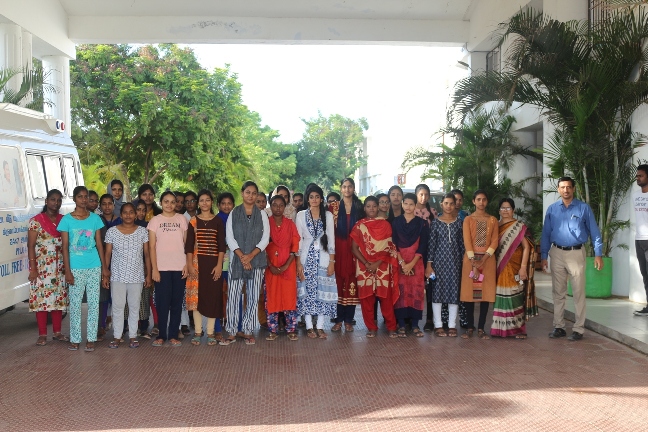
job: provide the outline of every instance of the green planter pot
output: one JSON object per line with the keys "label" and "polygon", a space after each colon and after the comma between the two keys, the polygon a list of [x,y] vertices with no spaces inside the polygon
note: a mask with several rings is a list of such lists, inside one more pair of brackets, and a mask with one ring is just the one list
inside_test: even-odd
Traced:
{"label": "green planter pot", "polygon": [[[602,270],[596,270],[594,266],[594,257],[586,257],[586,275],[585,290],[587,298],[609,298],[612,294],[612,258],[608,257],[604,257],[603,260],[604,265]],[[568,284],[568,295],[571,296],[573,295],[570,281]]]}

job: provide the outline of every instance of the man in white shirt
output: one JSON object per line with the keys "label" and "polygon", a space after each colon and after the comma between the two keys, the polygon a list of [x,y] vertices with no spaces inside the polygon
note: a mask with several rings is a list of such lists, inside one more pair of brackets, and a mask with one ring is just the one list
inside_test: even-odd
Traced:
{"label": "man in white shirt", "polygon": [[[633,194],[633,205],[635,213],[635,241],[636,253],[647,297],[648,299],[648,165],[643,164],[637,167],[636,181],[638,186],[641,187],[641,192]],[[648,316],[648,305],[642,309],[634,312],[635,315],[644,316]]]}

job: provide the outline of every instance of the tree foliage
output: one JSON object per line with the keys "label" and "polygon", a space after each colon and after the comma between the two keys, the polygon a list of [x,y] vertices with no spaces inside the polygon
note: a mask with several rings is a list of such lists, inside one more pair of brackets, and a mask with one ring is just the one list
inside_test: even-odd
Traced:
{"label": "tree foliage", "polygon": [[338,187],[343,178],[352,176],[359,167],[365,164],[367,159],[361,150],[364,139],[364,133],[368,128],[368,124],[365,118],[355,120],[336,114],[326,117],[319,113],[318,117],[307,120],[302,118],[305,128],[302,139],[295,144],[296,168],[293,183],[294,190],[303,191],[308,183],[315,182],[325,190],[329,190]]}

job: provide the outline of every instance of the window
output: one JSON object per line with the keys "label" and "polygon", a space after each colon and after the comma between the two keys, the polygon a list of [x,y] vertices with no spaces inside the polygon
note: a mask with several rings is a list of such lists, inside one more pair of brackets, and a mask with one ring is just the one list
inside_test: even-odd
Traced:
{"label": "window", "polygon": [[[39,155],[27,154],[27,162],[32,188],[32,194],[35,199],[45,199],[48,190],[57,189],[63,193],[65,192],[60,156],[56,155]],[[71,161],[73,171],[73,161]],[[76,184],[76,176],[74,181]]]}
{"label": "window", "polygon": [[77,178],[76,176],[74,159],[70,157],[64,157],[63,159],[65,176],[67,193],[68,196],[73,196],[73,191],[76,186],[78,186]]}
{"label": "window", "polygon": [[45,169],[46,179],[48,190],[57,189],[62,192],[64,191],[64,185],[63,178],[59,156],[52,156],[48,155],[43,157],[43,164]]}
{"label": "window", "polygon": [[500,52],[498,47],[486,54],[486,71],[495,71],[500,72]]}
{"label": "window", "polygon": [[2,166],[0,169],[0,208],[5,208],[24,207],[26,204],[26,199],[24,187],[24,178],[19,149],[7,146],[0,146],[0,163]]}
{"label": "window", "polygon": [[47,191],[47,187],[45,181],[45,176],[43,167],[42,162],[42,157],[33,155],[27,155],[27,162],[29,173],[30,181],[32,188],[32,195],[34,198],[38,198],[45,199]]}

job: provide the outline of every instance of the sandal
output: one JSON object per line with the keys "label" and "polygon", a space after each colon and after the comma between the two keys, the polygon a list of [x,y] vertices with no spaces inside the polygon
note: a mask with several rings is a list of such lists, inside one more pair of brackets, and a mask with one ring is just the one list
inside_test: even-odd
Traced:
{"label": "sandal", "polygon": [[366,333],[366,337],[369,338],[375,338],[376,336],[376,332],[374,331],[369,331]]}
{"label": "sandal", "polygon": [[68,346],[68,350],[73,351],[77,351],[79,347],[79,344],[77,343],[70,343]]}
{"label": "sandal", "polygon": [[69,342],[69,338],[61,333],[59,332],[60,333],[55,333],[53,336],[53,340],[59,341],[62,342]]}
{"label": "sandal", "polygon": [[97,336],[96,341],[99,342],[103,341],[104,339],[105,333],[106,335],[106,330],[102,328],[100,328],[97,333]]}
{"label": "sandal", "polygon": [[312,339],[317,338],[317,334],[315,330],[315,329],[311,329],[313,328],[307,330],[307,336]]}
{"label": "sandal", "polygon": [[129,348],[139,348],[139,341],[136,339],[131,339],[129,344]]}
{"label": "sandal", "polygon": [[170,338],[169,343],[172,347],[180,347],[182,344],[182,342],[177,339],[171,339]]}
{"label": "sandal", "polygon": [[202,333],[200,334],[194,334],[193,338],[191,340],[191,344],[195,346],[199,346],[201,342]]}
{"label": "sandal", "polygon": [[336,323],[331,329],[332,332],[337,332],[341,331],[342,325],[341,321],[340,323]]}
{"label": "sandal", "polygon": [[208,334],[207,337],[207,345],[210,346],[214,346],[218,344],[218,342],[213,334],[211,335]]}
{"label": "sandal", "polygon": [[158,336],[159,334],[159,329],[157,327],[153,327],[150,333],[153,336]]}
{"label": "sandal", "polygon": [[352,324],[349,324],[345,323],[345,332],[353,332],[354,330],[354,328]]}
{"label": "sandal", "polygon": [[287,334],[289,340],[293,341],[297,341],[299,337],[297,336],[299,335],[295,332],[289,332],[288,335]]}
{"label": "sandal", "polygon": [[240,331],[236,333],[235,336],[238,339],[245,339],[245,334],[242,332]]}
{"label": "sandal", "polygon": [[223,339],[223,337],[222,332],[218,332],[213,335],[213,337],[219,344]]}
{"label": "sandal", "polygon": [[271,332],[265,339],[269,341],[273,341],[277,339],[278,338],[278,334],[277,333],[273,333]]}
{"label": "sandal", "polygon": [[37,346],[45,346],[47,342],[47,336],[39,336],[36,343]]}
{"label": "sandal", "polygon": [[85,347],[84,350],[86,352],[93,352],[95,350],[93,342],[87,342]]}
{"label": "sandal", "polygon": [[483,340],[488,340],[492,338],[487,334],[486,334],[484,330],[480,329],[478,332],[477,337]]}
{"label": "sandal", "polygon": [[251,335],[246,335],[244,338],[246,346],[247,345],[255,345],[256,343],[255,338]]}
{"label": "sandal", "polygon": [[434,335],[438,337],[447,337],[448,335],[443,328],[435,328],[434,331]]}
{"label": "sandal", "polygon": [[389,337],[395,339],[393,338],[398,338],[400,337],[398,333],[396,331],[392,331],[390,332],[389,333]]}
{"label": "sandal", "polygon": [[527,335],[525,334],[519,334],[515,336],[515,339],[526,339],[527,337]]}
{"label": "sandal", "polygon": [[450,328],[447,333],[449,337],[457,337],[457,330],[454,328]]}
{"label": "sandal", "polygon": [[163,346],[165,341],[163,339],[159,338],[157,340],[156,338],[152,344],[155,347],[159,347]]}
{"label": "sandal", "polygon": [[235,336],[230,336],[226,338],[220,341],[219,340],[219,345],[223,346],[227,346],[228,345],[236,342],[237,340]]}
{"label": "sandal", "polygon": [[119,348],[120,342],[120,340],[116,339],[112,341],[111,341],[109,345],[109,348],[114,349]]}
{"label": "sandal", "polygon": [[405,338],[407,337],[406,330],[404,327],[402,327],[397,330],[398,337]]}
{"label": "sandal", "polygon": [[420,338],[424,337],[424,333],[417,327],[412,330],[413,335]]}
{"label": "sandal", "polygon": [[144,338],[147,339],[151,339],[152,335],[153,334],[146,332],[144,332],[140,335]]}
{"label": "sandal", "polygon": [[322,329],[316,329],[317,334],[319,339],[327,339],[327,335],[325,331]]}
{"label": "sandal", "polygon": [[467,339],[472,337],[474,330],[475,329],[467,329],[461,336],[462,339]]}

